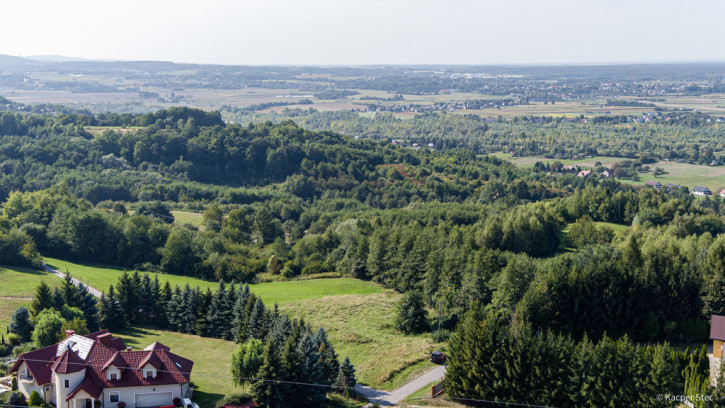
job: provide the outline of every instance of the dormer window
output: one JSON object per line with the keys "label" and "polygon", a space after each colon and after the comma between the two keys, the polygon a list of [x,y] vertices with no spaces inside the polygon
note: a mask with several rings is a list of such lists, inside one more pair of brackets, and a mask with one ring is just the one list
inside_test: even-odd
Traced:
{"label": "dormer window", "polygon": [[144,378],[149,379],[151,379],[155,377],[155,370],[151,369],[148,369],[144,370]]}
{"label": "dormer window", "polygon": [[109,371],[108,374],[108,380],[111,381],[117,381],[119,378],[119,372],[117,371]]}

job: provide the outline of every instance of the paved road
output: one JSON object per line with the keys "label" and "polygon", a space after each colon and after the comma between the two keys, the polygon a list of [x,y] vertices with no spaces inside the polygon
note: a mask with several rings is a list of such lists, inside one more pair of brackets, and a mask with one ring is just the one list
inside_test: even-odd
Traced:
{"label": "paved road", "polygon": [[[43,268],[48,272],[60,277],[60,278],[65,279],[66,275],[64,273],[52,268],[47,265],[43,264]],[[88,289],[91,294],[97,297],[101,297],[101,291],[89,286],[84,284]],[[76,285],[82,284],[81,282],[75,278],[71,278],[72,282]]]}
{"label": "paved road", "polygon": [[421,375],[393,391],[385,391],[373,389],[359,384],[355,387],[357,392],[367,398],[370,402],[369,406],[376,403],[382,406],[394,406],[399,402],[403,400],[410,395],[431,383],[440,381],[444,378],[446,371],[446,366],[436,366],[435,368]]}

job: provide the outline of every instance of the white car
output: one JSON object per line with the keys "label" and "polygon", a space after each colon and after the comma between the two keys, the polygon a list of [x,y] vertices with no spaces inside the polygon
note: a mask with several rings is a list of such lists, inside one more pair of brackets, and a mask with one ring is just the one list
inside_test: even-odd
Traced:
{"label": "white car", "polygon": [[183,407],[186,408],[199,408],[199,405],[193,402],[188,398],[184,398],[183,401]]}

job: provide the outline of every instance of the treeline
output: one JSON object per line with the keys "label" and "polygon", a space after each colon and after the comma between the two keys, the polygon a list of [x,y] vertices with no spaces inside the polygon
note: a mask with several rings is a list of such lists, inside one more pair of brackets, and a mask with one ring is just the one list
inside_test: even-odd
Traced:
{"label": "treeline", "polygon": [[401,139],[424,146],[431,142],[436,149],[465,148],[482,153],[511,152],[517,157],[532,156],[543,156],[550,159],[568,159],[574,156],[605,156],[635,159],[643,155],[649,155],[660,159],[679,160],[709,165],[714,158],[723,163],[723,123],[716,117],[700,113],[686,112],[659,112],[647,122],[637,122],[642,118],[620,115],[600,115],[590,119],[581,118],[519,116],[509,119],[486,120],[476,115],[453,115],[442,113],[428,113],[408,119],[398,119],[390,113],[379,113],[371,117],[348,111],[324,112],[305,110],[290,110],[277,114],[236,115],[235,119],[243,122],[269,120],[277,122],[291,119],[303,127],[320,131],[332,131],[377,140]]}
{"label": "treeline", "polygon": [[498,321],[493,314],[486,314],[479,305],[472,308],[451,339],[450,363],[445,380],[446,390],[451,397],[558,407],[602,407],[621,406],[660,407],[664,395],[689,395],[702,394],[704,398],[711,392],[708,386],[701,386],[709,381],[709,362],[704,345],[698,352],[678,351],[668,345],[638,345],[625,336],[617,340],[607,337],[595,342],[586,338],[578,343],[569,337],[526,326],[509,326]]}

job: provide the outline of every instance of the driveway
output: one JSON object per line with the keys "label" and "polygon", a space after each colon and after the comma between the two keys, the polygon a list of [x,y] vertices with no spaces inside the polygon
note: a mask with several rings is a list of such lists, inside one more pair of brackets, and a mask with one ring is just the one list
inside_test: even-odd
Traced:
{"label": "driveway", "polygon": [[383,391],[360,385],[356,385],[356,391],[361,395],[367,398],[371,402],[367,406],[374,404],[378,404],[381,406],[394,406],[398,403],[430,383],[442,381],[446,372],[446,366],[436,366],[435,368],[419,376],[395,390],[391,391]]}
{"label": "driveway", "polygon": [[[45,264],[43,264],[43,268],[48,272],[53,274],[65,280],[66,274],[62,272],[52,268]],[[89,286],[84,284],[88,289],[90,293],[96,297],[101,297],[101,291]],[[71,277],[72,282],[76,285],[80,285],[82,283],[78,279]]]}

